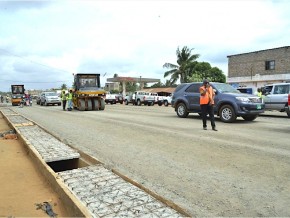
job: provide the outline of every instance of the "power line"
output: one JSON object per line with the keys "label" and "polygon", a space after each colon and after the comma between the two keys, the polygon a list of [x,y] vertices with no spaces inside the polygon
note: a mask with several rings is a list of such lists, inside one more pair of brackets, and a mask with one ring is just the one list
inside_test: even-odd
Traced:
{"label": "power line", "polygon": [[6,80],[0,79],[0,81],[8,82],[21,83],[59,83],[72,82],[70,80],[62,81],[51,81],[47,82],[46,80],[46,82],[42,81],[36,81],[38,82],[32,81],[34,82],[30,81],[20,81],[10,80]]}
{"label": "power line", "polygon": [[30,60],[18,55],[12,53],[4,49],[0,48],[0,50],[1,50],[11,55],[19,58],[32,63],[45,67],[60,71],[66,72],[70,73],[70,72],[66,70],[60,69],[46,65]]}

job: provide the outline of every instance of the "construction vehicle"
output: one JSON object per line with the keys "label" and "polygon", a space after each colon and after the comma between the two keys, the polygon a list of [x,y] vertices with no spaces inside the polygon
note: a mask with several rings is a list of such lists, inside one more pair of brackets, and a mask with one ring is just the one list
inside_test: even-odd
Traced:
{"label": "construction vehicle", "polygon": [[11,96],[11,100],[12,106],[16,106],[20,105],[20,104],[25,97],[24,95],[25,89],[24,90],[24,85],[11,85],[11,91],[12,95]]}
{"label": "construction vehicle", "polygon": [[100,88],[100,74],[85,74],[79,73],[74,75],[74,82],[73,103],[73,107],[81,111],[85,111],[85,110],[89,111],[94,110],[104,110],[105,108],[105,102],[104,98],[106,94],[106,91]]}

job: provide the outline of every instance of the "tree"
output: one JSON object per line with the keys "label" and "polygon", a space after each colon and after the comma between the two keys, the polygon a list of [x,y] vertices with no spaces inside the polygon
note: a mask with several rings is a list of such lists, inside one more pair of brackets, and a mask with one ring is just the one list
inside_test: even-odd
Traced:
{"label": "tree", "polygon": [[137,90],[137,86],[135,82],[127,82],[126,85],[126,92],[135,92]]}
{"label": "tree", "polygon": [[219,68],[215,67],[212,68],[210,64],[207,62],[198,62],[191,70],[191,74],[188,79],[189,81],[194,82],[199,82],[203,80],[203,79],[207,79],[211,81],[212,82],[222,82],[222,83],[226,82],[226,77],[223,73]]}
{"label": "tree", "polygon": [[158,82],[154,84],[150,87],[153,88],[159,88],[165,86],[160,82]]}
{"label": "tree", "polygon": [[62,84],[60,88],[62,90],[66,90],[67,89],[67,85],[66,84]]}
{"label": "tree", "polygon": [[199,54],[191,54],[192,50],[185,46],[185,48],[184,46],[180,52],[179,46],[176,51],[177,59],[177,65],[169,63],[165,63],[162,67],[172,69],[164,73],[164,78],[170,75],[171,75],[170,82],[171,85],[177,82],[179,78],[181,83],[188,82],[188,77],[190,73],[190,68],[191,68],[196,64],[196,60],[199,56]]}

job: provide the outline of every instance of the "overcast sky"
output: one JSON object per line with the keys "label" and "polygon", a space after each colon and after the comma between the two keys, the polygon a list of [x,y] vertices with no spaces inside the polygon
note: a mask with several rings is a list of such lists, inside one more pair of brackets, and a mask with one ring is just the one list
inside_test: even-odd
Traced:
{"label": "overcast sky", "polygon": [[111,78],[115,73],[121,76],[143,77],[160,79],[165,83],[164,73],[167,69],[162,67],[165,62],[176,64],[176,49],[186,46],[193,49],[192,54],[200,54],[198,61],[207,61],[214,67],[219,67],[227,76],[227,56],[242,53],[286,46],[290,46],[290,1],[246,0],[211,0],[200,0],[174,1],[156,0],[114,1],[110,0],[104,1],[0,1],[0,91],[10,91],[10,84],[24,84],[27,89],[43,89],[60,87],[64,83],[71,87],[73,79],[73,73],[101,73],[101,85],[105,84],[107,78]]}

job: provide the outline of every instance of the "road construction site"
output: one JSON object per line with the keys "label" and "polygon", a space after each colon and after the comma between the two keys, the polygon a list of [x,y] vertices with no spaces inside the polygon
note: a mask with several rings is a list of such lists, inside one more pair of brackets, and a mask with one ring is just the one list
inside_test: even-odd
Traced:
{"label": "road construction site", "polygon": [[[61,185],[65,198],[78,202],[81,209],[75,209],[75,213],[83,214],[87,213],[96,216],[111,216],[115,213],[122,215],[133,216],[149,214],[162,217],[175,216],[290,216],[290,187],[289,177],[290,173],[290,145],[289,141],[290,121],[284,114],[267,114],[258,118],[254,122],[249,122],[239,119],[235,123],[229,124],[216,120],[218,132],[202,130],[202,122],[199,115],[191,115],[185,119],[178,118],[171,107],[153,107],[126,105],[107,105],[105,111],[63,111],[59,106],[43,107],[35,105],[31,107],[6,107],[2,112],[24,138],[25,143],[32,146],[37,155],[33,155],[45,166],[55,180]],[[96,185],[99,180],[96,175],[106,179],[98,186],[110,187],[109,195],[101,194],[108,192],[96,189]],[[45,147],[45,143],[55,145],[57,151]],[[109,205],[107,210],[104,206],[100,202]],[[161,213],[156,212],[162,207]],[[88,181],[83,180],[90,177]]]}

